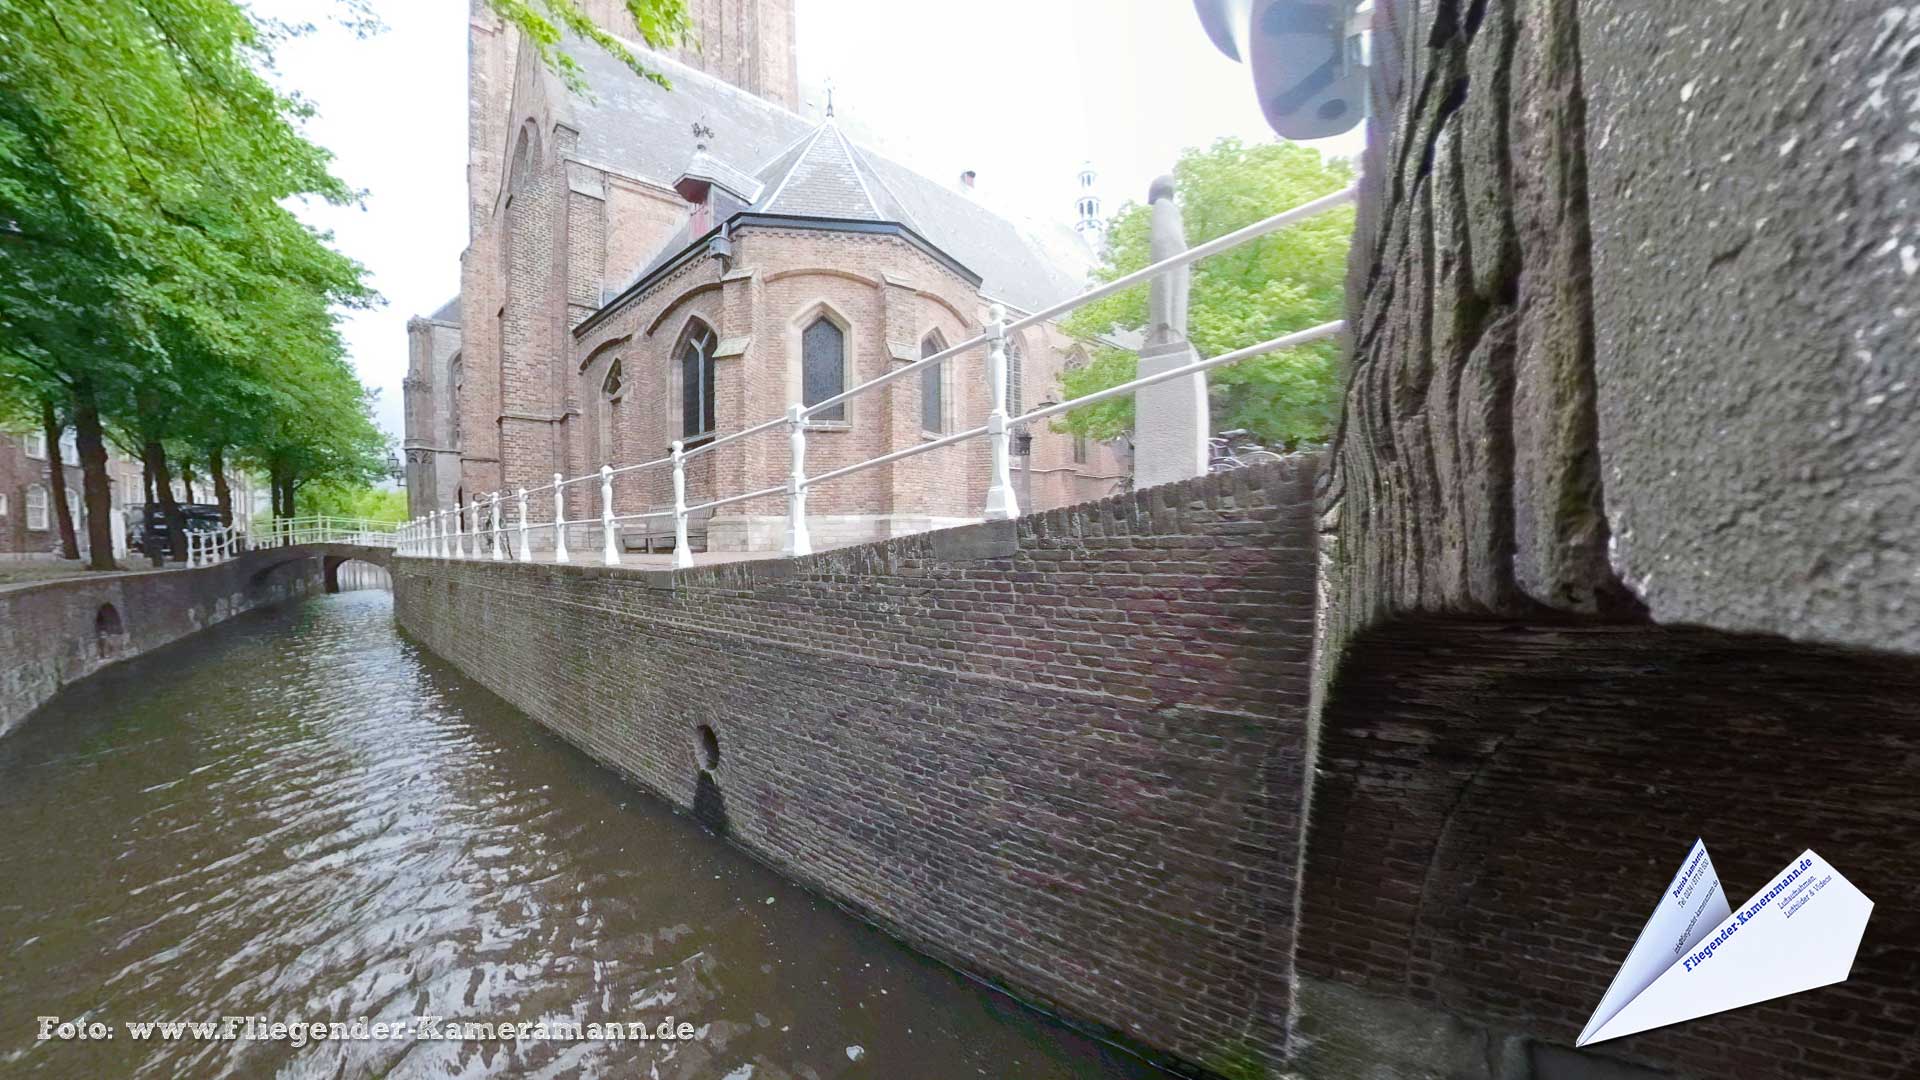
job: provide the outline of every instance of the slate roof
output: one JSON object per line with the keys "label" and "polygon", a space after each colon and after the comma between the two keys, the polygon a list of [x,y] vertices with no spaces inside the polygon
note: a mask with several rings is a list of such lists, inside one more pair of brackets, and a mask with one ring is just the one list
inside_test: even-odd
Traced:
{"label": "slate roof", "polygon": [[457,294],[429,316],[431,320],[459,325],[461,321],[461,296]]}
{"label": "slate roof", "polygon": [[[1026,311],[1037,310],[1083,291],[1093,259],[1083,242],[1067,225],[1017,224],[959,192],[855,144],[830,121],[816,125],[783,108],[631,42],[633,51],[668,76],[674,87],[670,92],[638,77],[615,58],[588,44],[573,50],[594,98],[571,97],[580,159],[669,186],[694,167],[692,125],[703,122],[715,131],[703,156],[753,176],[764,186],[751,208],[756,212],[838,220],[900,223],[981,277],[983,294]],[[680,253],[694,238],[684,228],[668,241],[637,280]],[[715,220],[724,220],[736,207],[716,205]]]}

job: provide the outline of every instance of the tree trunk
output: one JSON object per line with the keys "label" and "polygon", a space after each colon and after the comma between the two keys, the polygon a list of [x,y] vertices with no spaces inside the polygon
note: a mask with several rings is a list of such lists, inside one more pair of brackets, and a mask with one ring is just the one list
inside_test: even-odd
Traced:
{"label": "tree trunk", "polygon": [[64,431],[51,400],[42,398],[42,425],[48,453],[50,488],[58,523],[62,558],[78,560],[80,556],[71,507],[68,501],[66,479],[60,444]]}
{"label": "tree trunk", "polygon": [[296,504],[295,499],[297,485],[293,476],[290,472],[284,479],[284,486],[283,503],[286,515],[291,520],[295,515]]}
{"label": "tree trunk", "polygon": [[223,447],[216,445],[209,452],[209,468],[212,475],[216,500],[219,507],[220,520],[223,526],[232,526],[234,519],[231,492],[225,472]]}
{"label": "tree trunk", "polygon": [[89,566],[95,570],[116,570],[110,516],[114,512],[107,466],[107,453],[97,410],[89,384],[82,384],[76,388],[75,424],[77,449],[83,476],[83,496],[85,501],[90,553]]}
{"label": "tree trunk", "polygon": [[169,533],[169,556],[176,561],[185,561],[187,554],[187,542],[184,516],[173,492],[172,481],[163,446],[158,440],[148,439],[143,450]]}

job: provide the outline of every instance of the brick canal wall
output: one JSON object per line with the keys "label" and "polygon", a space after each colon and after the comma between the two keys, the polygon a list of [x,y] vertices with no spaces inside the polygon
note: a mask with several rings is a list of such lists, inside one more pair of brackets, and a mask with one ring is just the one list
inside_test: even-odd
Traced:
{"label": "brick canal wall", "polygon": [[393,566],[398,616],[408,632],[531,716],[647,788],[729,832],[733,841],[930,953],[1143,1047],[1222,1071],[1281,1060],[1289,999],[1304,716],[1312,626],[1311,460],[1174,485],[1023,519],[919,535],[791,560],[739,563],[675,572],[398,558]]}
{"label": "brick canal wall", "polygon": [[23,721],[58,690],[112,662],[136,656],[254,608],[317,592],[324,584],[322,557],[306,553],[290,560],[286,551],[261,551],[213,567],[74,577],[50,582],[0,587],[0,736]]}

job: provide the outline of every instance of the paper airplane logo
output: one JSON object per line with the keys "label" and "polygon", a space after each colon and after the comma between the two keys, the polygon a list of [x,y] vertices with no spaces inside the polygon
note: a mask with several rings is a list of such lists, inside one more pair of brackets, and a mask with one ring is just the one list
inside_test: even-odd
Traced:
{"label": "paper airplane logo", "polygon": [[1846,980],[1873,903],[1810,849],[1800,855],[1737,909],[1730,909],[1703,842],[1696,840],[1575,1045],[1583,1046]]}

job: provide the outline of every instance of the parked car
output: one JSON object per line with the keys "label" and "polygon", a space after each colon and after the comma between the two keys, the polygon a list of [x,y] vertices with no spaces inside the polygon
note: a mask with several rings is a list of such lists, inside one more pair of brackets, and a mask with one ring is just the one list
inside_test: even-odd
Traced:
{"label": "parked car", "polygon": [[[170,545],[170,533],[166,516],[157,503],[153,508],[153,521],[147,522],[145,507],[134,507],[127,510],[127,533],[129,550],[145,554],[150,537],[156,551],[166,552]],[[219,508],[216,504],[201,504],[181,503],[180,508],[186,532],[211,532],[222,527]]]}

